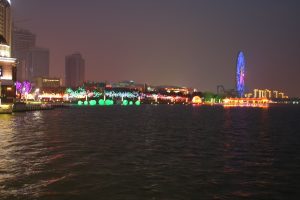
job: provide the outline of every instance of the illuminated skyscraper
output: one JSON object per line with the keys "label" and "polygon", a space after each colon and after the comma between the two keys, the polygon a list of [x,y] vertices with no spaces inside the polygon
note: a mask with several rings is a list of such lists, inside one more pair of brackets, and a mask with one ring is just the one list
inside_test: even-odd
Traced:
{"label": "illuminated skyscraper", "polygon": [[15,96],[15,90],[14,83],[16,76],[16,69],[15,65],[16,61],[14,58],[11,58],[11,42],[12,44],[11,37],[11,29],[12,25],[11,20],[11,8],[10,1],[6,0],[0,0],[0,98],[1,102],[13,102],[13,100]]}
{"label": "illuminated skyscraper", "polygon": [[236,90],[238,94],[238,97],[244,97],[245,91],[245,73],[246,65],[244,56],[243,52],[239,52],[238,54],[236,70]]}
{"label": "illuminated skyscraper", "polygon": [[5,38],[7,45],[11,46],[11,25],[12,27],[11,18],[11,10],[10,1],[6,0],[0,0],[0,35],[4,38]]}
{"label": "illuminated skyscraper", "polygon": [[77,87],[83,84],[85,77],[85,61],[82,57],[80,53],[75,53],[73,54],[65,57],[65,85],[68,87]]}

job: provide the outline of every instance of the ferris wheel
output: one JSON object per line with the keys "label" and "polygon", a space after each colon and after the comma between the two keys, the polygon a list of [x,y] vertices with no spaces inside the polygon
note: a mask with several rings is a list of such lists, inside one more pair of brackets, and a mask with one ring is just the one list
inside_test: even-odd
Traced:
{"label": "ferris wheel", "polygon": [[236,89],[239,97],[243,97],[245,92],[245,71],[246,67],[245,58],[243,52],[239,52],[237,60],[237,64],[236,81]]}

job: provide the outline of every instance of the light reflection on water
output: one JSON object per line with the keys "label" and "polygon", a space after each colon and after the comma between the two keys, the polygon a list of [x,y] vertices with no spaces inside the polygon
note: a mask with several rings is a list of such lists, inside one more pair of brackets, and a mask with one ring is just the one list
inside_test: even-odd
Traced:
{"label": "light reflection on water", "polygon": [[5,180],[12,179],[14,179],[14,173],[10,173],[12,172],[10,170],[14,163],[14,160],[11,155],[13,150],[9,147],[13,138],[13,120],[11,115],[0,115],[0,143],[0,190],[2,190],[3,189]]}
{"label": "light reflection on water", "polygon": [[89,108],[32,112],[9,115],[0,115],[0,199],[96,199],[100,196],[104,199],[234,199],[285,199],[287,192],[292,199],[298,195],[295,188],[300,182],[296,177],[300,164],[300,127],[297,118],[300,112],[299,107],[278,107],[266,109],[224,109],[220,107],[155,106],[144,106],[140,107],[131,107]]}

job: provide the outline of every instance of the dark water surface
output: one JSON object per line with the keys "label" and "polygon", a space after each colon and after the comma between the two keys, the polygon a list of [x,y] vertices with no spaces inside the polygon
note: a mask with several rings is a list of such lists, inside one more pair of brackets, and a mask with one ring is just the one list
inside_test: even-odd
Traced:
{"label": "dark water surface", "polygon": [[149,106],[136,107],[107,107],[79,108],[22,113],[11,115],[0,115],[0,199],[12,200],[17,199],[59,199],[148,200],[251,199],[259,200],[288,199],[300,199],[300,106],[278,106],[267,109],[242,108],[226,109],[219,107],[165,106]]}

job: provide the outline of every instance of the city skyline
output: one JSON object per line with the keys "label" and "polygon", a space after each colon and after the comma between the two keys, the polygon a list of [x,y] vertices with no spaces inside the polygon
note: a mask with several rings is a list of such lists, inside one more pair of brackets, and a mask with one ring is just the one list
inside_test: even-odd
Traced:
{"label": "city skyline", "polygon": [[[71,52],[78,51],[84,55],[86,62],[86,80],[113,81],[118,81],[131,79],[137,82],[145,82],[156,85],[166,84],[187,86],[205,90],[216,91],[217,85],[224,85],[226,89],[235,88],[236,55],[239,50],[244,51],[247,65],[246,89],[263,88],[277,89],[286,91],[289,96],[300,96],[300,92],[295,83],[300,72],[298,55],[299,49],[299,21],[297,17],[297,1],[282,2],[278,1],[250,1],[240,2],[230,1],[225,3],[208,1],[163,1],[142,2],[131,0],[125,2],[119,1],[108,2],[104,1],[75,2],[71,4],[64,0],[59,1],[59,5],[54,1],[46,1],[40,2],[32,0],[25,1],[16,0],[12,1],[13,12],[16,25],[34,32],[37,36],[38,43],[49,48],[51,52],[51,76],[64,77],[64,57]],[[48,11],[56,10],[55,15]]]}

